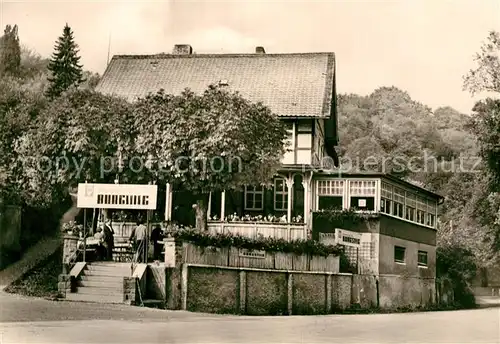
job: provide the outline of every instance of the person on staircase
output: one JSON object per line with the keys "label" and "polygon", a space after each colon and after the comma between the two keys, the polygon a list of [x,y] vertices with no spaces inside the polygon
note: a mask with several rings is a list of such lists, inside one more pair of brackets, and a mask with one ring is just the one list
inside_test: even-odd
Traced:
{"label": "person on staircase", "polygon": [[135,244],[134,245],[136,253],[136,260],[138,263],[142,263],[143,261],[145,249],[146,241],[145,242],[147,229],[144,225],[142,219],[139,219],[136,223],[137,226],[134,229],[131,234],[130,239],[130,241]]}
{"label": "person on staircase", "polygon": [[95,257],[96,261],[100,261],[104,259],[105,255],[105,250],[103,245],[104,239],[104,234],[101,226],[96,227],[96,232],[93,238],[97,239],[97,244],[95,247]]}
{"label": "person on staircase", "polygon": [[162,244],[159,242],[163,239],[163,235],[161,227],[158,224],[153,230],[151,234],[151,241],[153,245],[153,259],[156,260],[161,260]]}
{"label": "person on staircase", "polygon": [[112,228],[110,219],[107,219],[103,226],[104,239],[103,244],[106,250],[106,259],[107,261],[111,261],[113,260],[112,256],[114,247],[114,231]]}

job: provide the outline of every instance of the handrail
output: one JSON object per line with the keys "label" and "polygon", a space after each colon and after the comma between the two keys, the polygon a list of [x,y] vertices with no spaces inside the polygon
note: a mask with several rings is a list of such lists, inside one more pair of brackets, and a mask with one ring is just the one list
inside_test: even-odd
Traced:
{"label": "handrail", "polygon": [[133,256],[131,266],[131,276],[133,275],[135,268],[139,263],[139,257],[144,255],[145,249],[145,240],[141,240],[138,246],[137,247],[136,251]]}
{"label": "handrail", "polygon": [[67,274],[74,267],[78,260],[79,255],[81,254],[81,250],[77,247],[75,251],[68,257],[64,263],[65,264],[67,269]]}
{"label": "handrail", "polygon": [[207,221],[207,225],[219,225],[224,224],[225,226],[230,225],[235,225],[245,227],[253,227],[257,226],[268,227],[285,227],[289,226],[293,229],[297,228],[301,228],[305,226],[305,223],[272,222],[256,221]]}
{"label": "handrail", "polygon": [[[131,265],[131,277],[134,277],[134,273],[135,269],[139,263],[139,257],[145,255],[146,242],[145,240],[141,240],[137,248],[135,253],[134,253]],[[142,294],[140,285],[139,280],[137,277],[136,279],[135,279],[139,294],[140,305],[143,306]]]}

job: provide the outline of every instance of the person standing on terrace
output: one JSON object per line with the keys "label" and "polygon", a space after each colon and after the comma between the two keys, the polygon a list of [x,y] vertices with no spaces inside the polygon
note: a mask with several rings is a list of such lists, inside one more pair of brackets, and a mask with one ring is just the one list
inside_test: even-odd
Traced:
{"label": "person standing on terrace", "polygon": [[137,226],[135,228],[132,232],[130,237],[130,241],[134,243],[135,251],[136,249],[137,258],[137,262],[142,262],[146,243],[145,239],[146,239],[147,230],[146,226],[144,226],[143,222],[140,218],[136,223]]}

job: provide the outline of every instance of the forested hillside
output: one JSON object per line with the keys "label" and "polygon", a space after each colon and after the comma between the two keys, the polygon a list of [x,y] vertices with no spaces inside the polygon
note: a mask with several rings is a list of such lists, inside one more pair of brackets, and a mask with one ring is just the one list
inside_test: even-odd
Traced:
{"label": "forested hillside", "polygon": [[439,236],[440,243],[466,243],[486,260],[489,260],[484,250],[487,228],[483,228],[475,216],[477,204],[485,195],[484,170],[478,154],[478,147],[475,135],[470,131],[471,116],[461,113],[450,107],[444,107],[433,110],[423,104],[414,101],[408,93],[395,87],[381,87],[368,96],[361,96],[353,94],[339,95],[339,103],[338,107],[340,136],[339,151],[344,169],[375,171],[395,174],[413,183],[427,188],[444,196],[446,201],[441,208]]}

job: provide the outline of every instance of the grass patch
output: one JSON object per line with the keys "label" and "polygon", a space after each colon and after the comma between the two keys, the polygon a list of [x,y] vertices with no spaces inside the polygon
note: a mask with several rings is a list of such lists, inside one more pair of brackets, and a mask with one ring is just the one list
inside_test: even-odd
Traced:
{"label": "grass patch", "polygon": [[6,292],[29,296],[52,298],[58,297],[58,277],[62,270],[62,247],[56,250],[53,254],[40,263],[33,269],[24,275],[5,289]]}

